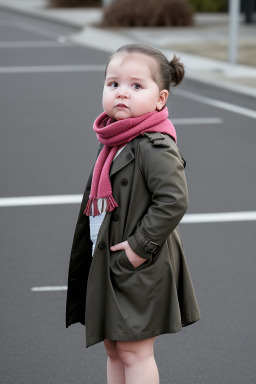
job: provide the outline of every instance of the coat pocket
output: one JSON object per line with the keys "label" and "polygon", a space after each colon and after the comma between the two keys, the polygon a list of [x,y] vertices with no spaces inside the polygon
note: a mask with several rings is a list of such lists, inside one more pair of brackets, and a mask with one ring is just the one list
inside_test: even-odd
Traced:
{"label": "coat pocket", "polygon": [[137,267],[134,267],[132,263],[130,261],[125,251],[126,250],[122,250],[122,251],[118,259],[118,261],[123,267],[128,269],[129,270],[135,271],[141,270],[146,268],[150,265],[152,264],[152,260],[148,259],[145,259],[145,260],[142,264]]}
{"label": "coat pocket", "polygon": [[121,252],[117,260],[118,263],[125,268],[131,271],[134,271],[135,269],[135,268],[130,261],[127,256],[125,250],[121,250]]}

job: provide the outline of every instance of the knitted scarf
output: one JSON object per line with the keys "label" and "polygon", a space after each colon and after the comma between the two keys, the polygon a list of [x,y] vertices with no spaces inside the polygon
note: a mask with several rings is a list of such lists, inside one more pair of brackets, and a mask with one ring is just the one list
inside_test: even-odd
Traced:
{"label": "knitted scarf", "polygon": [[112,212],[118,205],[112,195],[112,190],[109,175],[111,164],[117,152],[121,147],[129,142],[136,137],[145,132],[157,132],[166,133],[173,137],[176,143],[176,132],[174,126],[168,118],[168,110],[166,106],[163,110],[150,112],[137,117],[133,117],[118,121],[108,116],[105,112],[98,116],[93,125],[93,130],[96,132],[98,141],[104,145],[96,161],[93,173],[90,196],[85,209],[84,214],[88,216],[95,216],[100,215],[97,202],[98,198],[105,198],[107,203],[106,208],[106,212]]}

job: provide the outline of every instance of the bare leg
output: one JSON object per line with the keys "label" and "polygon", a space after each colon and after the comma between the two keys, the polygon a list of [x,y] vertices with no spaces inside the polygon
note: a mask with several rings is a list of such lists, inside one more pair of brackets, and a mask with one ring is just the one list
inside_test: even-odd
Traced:
{"label": "bare leg", "polygon": [[124,365],[122,361],[120,359],[117,353],[116,346],[116,341],[105,339],[104,342],[105,349],[108,356],[107,363],[107,380],[108,384],[125,384],[125,374]]}
{"label": "bare leg", "polygon": [[138,341],[116,341],[116,347],[118,355],[124,364],[125,370],[125,384],[159,384],[159,375],[158,370],[154,356],[153,348],[155,337],[147,339]]}

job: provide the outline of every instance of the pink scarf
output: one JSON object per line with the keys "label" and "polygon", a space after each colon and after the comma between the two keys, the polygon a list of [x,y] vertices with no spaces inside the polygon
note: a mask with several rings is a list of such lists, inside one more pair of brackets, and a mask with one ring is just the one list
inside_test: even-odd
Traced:
{"label": "pink scarf", "polygon": [[[109,117],[105,112],[98,116],[94,123],[93,129],[96,132],[98,141],[104,144],[104,145],[98,157],[94,168],[91,186],[91,191],[84,214],[96,216],[100,214],[97,203],[97,199],[101,198],[105,198],[107,203],[106,212],[111,212],[118,206],[112,195],[112,190],[109,175],[111,164],[118,150],[123,146],[139,135],[145,132],[157,132],[166,133],[172,136],[176,143],[176,132],[174,126],[168,118],[168,110],[166,106],[163,110],[150,112],[137,117],[133,117],[117,121]],[[93,213],[92,210],[92,204],[93,206]]]}

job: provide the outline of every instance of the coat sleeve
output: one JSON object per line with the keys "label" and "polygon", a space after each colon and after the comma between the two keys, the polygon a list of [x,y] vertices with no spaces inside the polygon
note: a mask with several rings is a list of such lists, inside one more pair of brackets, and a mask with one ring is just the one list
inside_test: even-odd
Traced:
{"label": "coat sleeve", "polygon": [[188,208],[188,197],[187,186],[184,169],[184,160],[180,154],[176,145],[170,137],[165,134],[165,139],[161,141],[157,141],[152,144],[147,138],[141,141],[138,148],[138,157],[140,170],[152,196],[152,203],[147,212],[143,217],[138,224],[134,234],[127,239],[130,246],[136,254],[147,259],[152,257],[152,253],[156,253],[161,245],[177,226]]}

